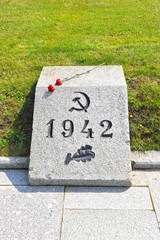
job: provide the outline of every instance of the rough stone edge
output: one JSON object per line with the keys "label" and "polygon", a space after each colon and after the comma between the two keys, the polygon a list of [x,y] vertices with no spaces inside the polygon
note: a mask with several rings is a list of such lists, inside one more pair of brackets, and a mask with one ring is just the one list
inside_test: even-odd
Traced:
{"label": "rough stone edge", "polygon": [[29,176],[29,182],[31,186],[37,186],[50,185],[57,186],[55,185],[62,186],[86,186],[91,187],[89,186],[94,186],[101,187],[99,186],[114,187],[119,187],[117,186],[126,187],[130,187],[131,185],[131,181],[130,179],[122,180],[88,180],[64,179],[44,180],[46,179],[44,179],[34,178]]}
{"label": "rough stone edge", "polygon": [[[132,169],[160,169],[160,151],[148,151],[144,152],[134,151],[136,152],[131,152],[131,157]],[[9,156],[11,157],[6,157],[0,156],[0,169],[28,169],[29,167],[29,157],[15,157]]]}
{"label": "rough stone edge", "polygon": [[10,156],[8,157],[4,157],[0,156],[0,169],[28,169],[29,167],[29,157],[14,157]]}

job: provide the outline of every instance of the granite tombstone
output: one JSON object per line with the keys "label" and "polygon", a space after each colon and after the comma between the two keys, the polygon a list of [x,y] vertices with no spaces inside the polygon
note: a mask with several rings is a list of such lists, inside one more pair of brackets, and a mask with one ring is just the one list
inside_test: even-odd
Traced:
{"label": "granite tombstone", "polygon": [[[130,186],[130,173],[131,169],[128,112],[127,89],[122,67],[120,66],[100,66],[95,68],[94,66],[57,66],[53,67],[44,67],[36,87],[34,110],[33,125],[29,172],[29,180],[31,185],[91,185],[120,186]],[[51,83],[56,90],[50,93],[47,88]],[[55,85],[56,79],[61,79],[63,84],[60,86]]]}

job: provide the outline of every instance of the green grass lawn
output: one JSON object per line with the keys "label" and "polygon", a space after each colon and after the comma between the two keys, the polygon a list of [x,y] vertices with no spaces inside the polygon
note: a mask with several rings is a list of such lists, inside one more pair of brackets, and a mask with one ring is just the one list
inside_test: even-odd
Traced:
{"label": "green grass lawn", "polygon": [[132,150],[160,150],[160,90],[159,69],[160,37],[159,30],[160,20],[159,16],[160,12],[160,6],[158,0],[80,0],[1,0],[0,5],[1,13],[0,56],[0,140],[0,155],[13,155],[24,156],[29,154],[30,148],[34,94],[35,86],[43,66],[70,65],[98,65],[104,62],[108,65],[122,65],[124,70],[128,85],[131,144]]}

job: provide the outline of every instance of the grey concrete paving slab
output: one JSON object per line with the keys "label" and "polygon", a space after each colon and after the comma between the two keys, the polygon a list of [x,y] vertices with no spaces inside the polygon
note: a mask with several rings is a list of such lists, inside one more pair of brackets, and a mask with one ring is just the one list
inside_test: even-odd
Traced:
{"label": "grey concrete paving slab", "polygon": [[133,170],[131,176],[132,174],[131,180],[132,178],[132,185],[135,186],[141,186],[152,185],[159,186],[160,184],[160,170],[135,170],[134,172]]}
{"label": "grey concrete paving slab", "polygon": [[11,240],[16,239],[20,240],[27,239],[29,240],[34,239],[42,239],[46,240],[50,239],[55,240],[60,240],[60,234],[61,224],[63,201],[64,191],[64,187],[40,187],[18,186],[17,187],[11,186],[1,186],[0,189],[0,240]]}
{"label": "grey concrete paving slab", "polygon": [[0,170],[0,185],[29,185],[28,178],[28,171],[26,170]]}
{"label": "grey concrete paving slab", "polygon": [[38,209],[45,210],[49,209],[54,208],[57,203],[58,203],[60,198],[62,201],[62,197],[64,193],[64,187],[54,187],[48,186],[40,187],[20,186],[13,187],[11,186],[0,186],[0,200],[1,198],[0,204],[0,208],[4,210],[11,209],[13,208],[18,210],[25,209],[34,209],[32,210]]}
{"label": "grey concrete paving slab", "polygon": [[143,171],[133,171],[132,174],[132,184],[136,186],[148,185],[149,187],[153,202],[156,212],[159,223],[160,221],[160,170],[147,170]]}
{"label": "grey concrete paving slab", "polygon": [[145,170],[135,170],[131,172],[131,182],[133,186],[144,186],[149,185],[149,182],[147,177],[146,172]]}
{"label": "grey concrete paving slab", "polygon": [[11,157],[13,156],[8,157],[4,157],[0,156],[0,169],[9,169],[7,168],[12,169],[12,168],[15,169],[28,169],[29,165],[29,157]]}
{"label": "grey concrete paving slab", "polygon": [[91,240],[151,240],[160,240],[160,233],[158,227],[158,223],[156,219],[155,213],[154,211],[134,210],[73,210],[65,209],[63,218],[62,235],[61,240],[86,240],[84,239]]}
{"label": "grey concrete paving slab", "polygon": [[33,240],[31,239],[38,240],[50,240],[48,239],[55,240],[59,240],[60,230],[60,220],[61,222],[60,216],[61,216],[59,211],[54,211],[50,210],[45,212],[45,211],[38,210],[40,211],[36,211],[32,210],[24,210],[20,211],[16,210],[10,211],[0,211],[0,239],[3,240]]}
{"label": "grey concrete paving slab", "polygon": [[144,152],[134,151],[136,152],[131,152],[130,157],[131,157],[132,165],[133,169],[160,169],[160,151],[148,151]]}
{"label": "grey concrete paving slab", "polygon": [[157,217],[159,225],[159,230],[160,228],[160,209],[157,209],[156,212]]}
{"label": "grey concrete paving slab", "polygon": [[154,173],[149,173],[147,174],[149,181],[149,186],[151,194],[153,201],[157,216],[157,218],[160,224],[160,171],[159,173],[153,174]]}
{"label": "grey concrete paving slab", "polygon": [[129,188],[123,187],[67,187],[66,190],[64,207],[70,209],[153,209],[153,207],[151,201],[148,187],[133,187]]}

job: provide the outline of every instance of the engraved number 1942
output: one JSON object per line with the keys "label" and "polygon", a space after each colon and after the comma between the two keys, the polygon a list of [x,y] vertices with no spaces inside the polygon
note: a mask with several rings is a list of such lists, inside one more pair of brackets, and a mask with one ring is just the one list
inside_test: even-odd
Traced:
{"label": "engraved number 1942", "polygon": [[[62,133],[63,137],[67,138],[73,135],[74,131],[74,123],[70,120],[64,120],[62,123],[63,130]],[[99,125],[102,127],[105,127],[105,129],[101,134],[100,136],[104,138],[112,138],[113,134],[114,133],[106,133],[111,129],[112,125],[112,122],[108,120],[102,120]],[[93,132],[92,128],[88,128],[87,130],[88,123],[89,125],[89,120],[85,120],[84,125],[81,131],[81,133],[83,133],[87,134],[86,138],[94,138],[93,136],[94,132]],[[52,119],[47,123],[48,127],[48,133],[47,137],[49,138],[53,138],[54,127],[53,124],[55,120],[56,119]]]}

